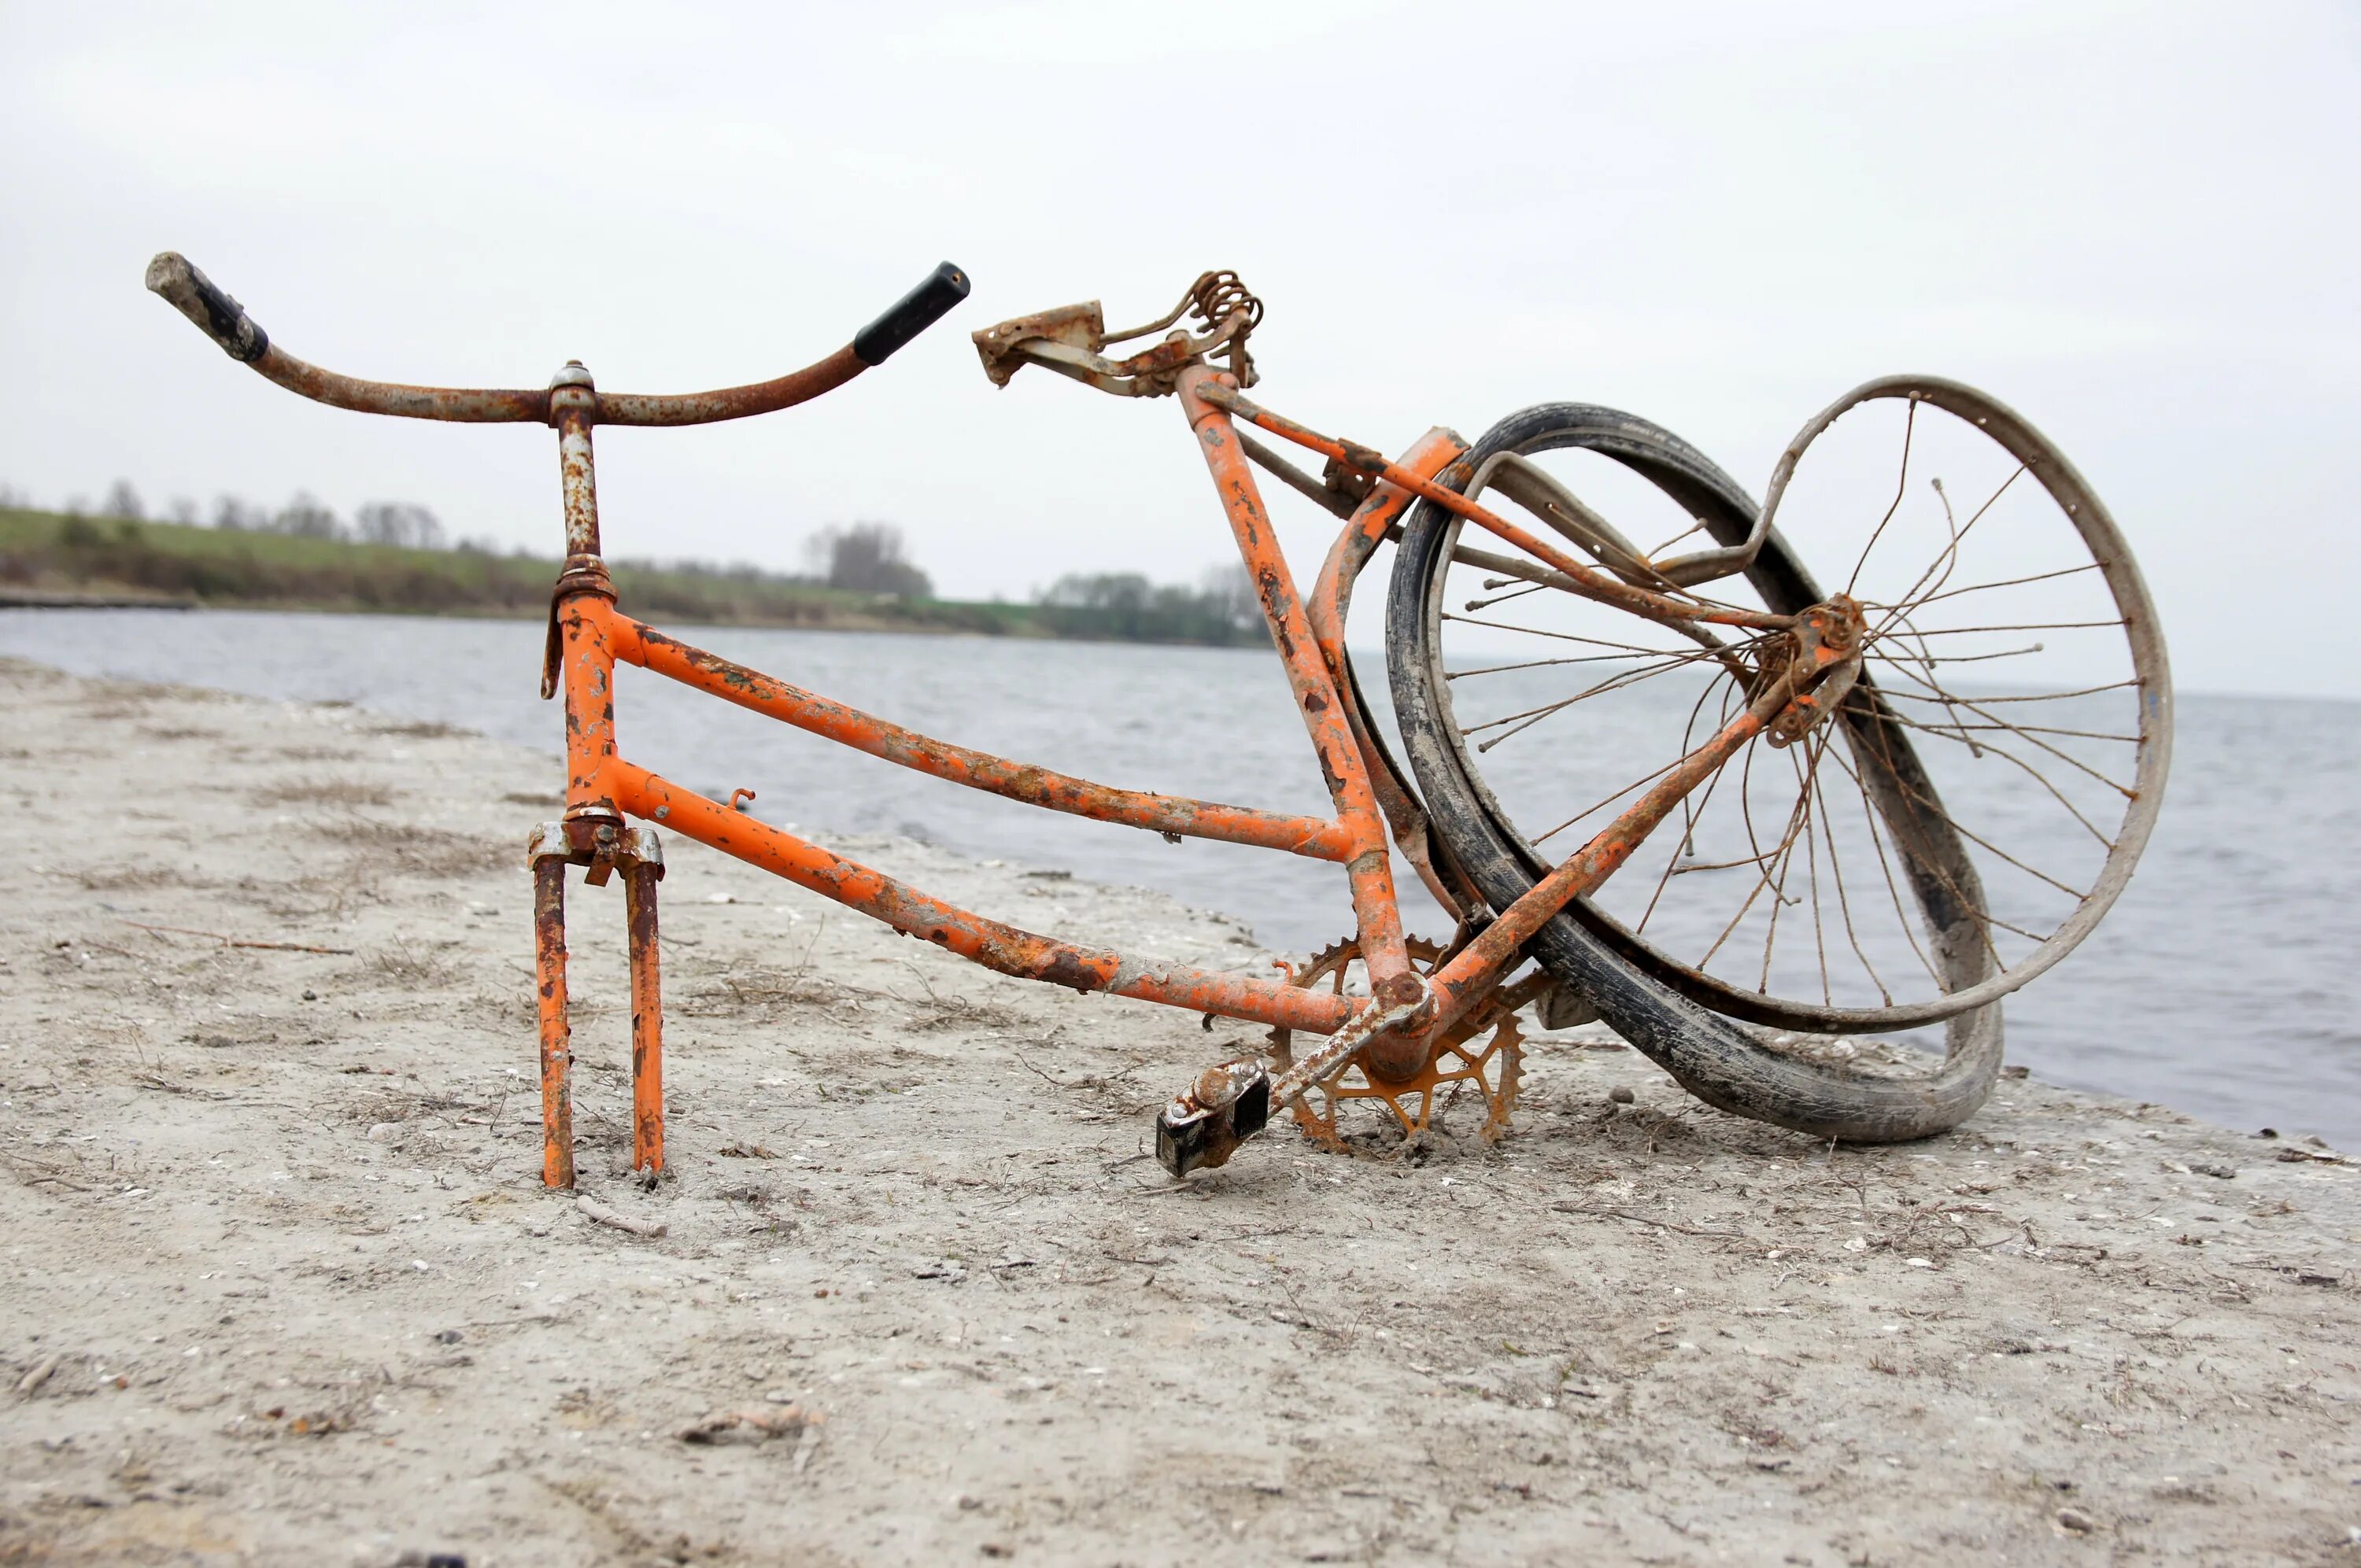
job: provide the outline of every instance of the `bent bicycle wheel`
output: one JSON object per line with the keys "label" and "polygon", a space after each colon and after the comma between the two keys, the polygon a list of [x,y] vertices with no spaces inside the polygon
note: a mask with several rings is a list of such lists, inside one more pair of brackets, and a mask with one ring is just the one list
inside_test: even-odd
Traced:
{"label": "bent bicycle wheel", "polygon": [[[1869,617],[1863,674],[1831,719],[1786,745],[1758,737],[1691,795],[1614,880],[1543,928],[1535,956],[1593,998],[1608,1021],[1709,1102],[1787,1126],[1863,1141],[1923,1135],[1973,1113],[1999,1066],[1998,1000],[2070,950],[2120,890],[2154,820],[2169,740],[2169,678],[2143,587],[2104,510],[2061,455],[2002,405],[1957,384],[1914,377],[1869,384],[1815,418],[1784,456],[1770,496],[1782,519],[1743,576],[1683,590],[1672,545],[1686,533],[1732,547],[1754,528],[1755,507],[1730,478],[1669,432],[1613,411],[1563,403],[1524,411],[1487,433],[1464,466],[1490,506],[1541,522],[1627,580],[1700,600],[1793,615],[1825,597],[1788,541],[1800,531]],[[1506,906],[1738,711],[1771,643],[1750,633],[1683,634],[1556,587],[1515,552],[1430,501],[1408,523],[1389,601],[1389,665],[1408,751],[1438,824],[1496,908]],[[1949,1022],[1944,1066],[1931,1073],[1880,1069],[1839,1036]]]}

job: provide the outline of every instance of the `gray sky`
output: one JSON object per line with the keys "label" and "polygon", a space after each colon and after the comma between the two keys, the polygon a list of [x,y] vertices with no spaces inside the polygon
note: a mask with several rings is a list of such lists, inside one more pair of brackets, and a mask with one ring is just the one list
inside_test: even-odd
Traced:
{"label": "gray sky", "polygon": [[[2185,688],[2361,695],[2345,598],[2361,589],[2349,454],[2361,409],[2354,254],[2361,187],[2361,10],[2335,4],[1536,5],[1290,4],[547,7],[43,5],[0,3],[0,477],[51,505],[129,477],[154,506],[171,495],[421,500],[459,532],[555,548],[555,458],[547,432],[378,420],[305,404],[233,365],[139,285],[152,251],[185,251],[292,352],[349,373],[430,382],[532,386],[578,356],[609,390],[677,391],[763,378],[819,356],[947,256],[972,271],[975,295],[934,334],[824,403],[732,427],[600,433],[601,507],[609,553],[796,562],[811,529],[862,517],[898,521],[946,594],[1021,596],[1069,569],[1190,577],[1230,551],[1212,492],[1171,402],[1114,400],[1035,371],[994,392],[964,339],[997,319],[1091,296],[1123,322],[1160,313],[1202,268],[1235,267],[1270,308],[1256,341],[1266,401],[1322,428],[1395,449],[1436,422],[1473,434],[1521,403],[1568,397],[1629,408],[1689,436],[1755,490],[1802,420],[1849,385],[1891,369],[1938,371],[1986,386],[2058,438],[2114,509],[2150,577]],[[1288,536],[1307,576],[1323,531],[1301,506]]]}

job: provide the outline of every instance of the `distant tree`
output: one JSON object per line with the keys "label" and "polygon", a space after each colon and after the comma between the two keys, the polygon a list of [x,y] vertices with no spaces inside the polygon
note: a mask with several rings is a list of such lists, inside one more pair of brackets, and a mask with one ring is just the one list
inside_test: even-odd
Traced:
{"label": "distant tree", "polygon": [[365,543],[430,550],[445,548],[445,535],[442,523],[430,510],[412,502],[370,502],[356,510],[355,527],[358,537]]}
{"label": "distant tree", "polygon": [[137,521],[146,517],[144,504],[136,489],[126,478],[117,478],[110,488],[103,507],[103,515]]}
{"label": "distant tree", "polygon": [[817,576],[830,587],[908,598],[931,598],[931,578],[907,558],[905,539],[898,526],[879,521],[857,521],[848,526],[825,529],[807,541],[806,551]]}
{"label": "distant tree", "polygon": [[1145,576],[1134,573],[1085,575],[1073,573],[1061,577],[1042,594],[1040,602],[1048,605],[1113,612],[1119,615],[1135,615],[1150,602],[1156,589]]}
{"label": "distant tree", "polygon": [[237,497],[225,493],[218,496],[215,502],[212,526],[218,530],[254,532],[265,531],[269,525],[269,518],[262,509]]}
{"label": "distant tree", "polygon": [[1259,595],[1252,577],[1243,562],[1234,562],[1208,568],[1201,576],[1201,596],[1210,612],[1226,621],[1242,633],[1257,630],[1265,625]]}
{"label": "distant tree", "polygon": [[349,537],[349,530],[332,510],[307,491],[299,490],[271,521],[271,532],[300,537],[321,539],[342,539]]}
{"label": "distant tree", "polygon": [[184,525],[194,525],[198,519],[198,508],[194,499],[184,496],[174,496],[168,504],[168,515],[173,522]]}
{"label": "distant tree", "polygon": [[1251,641],[1261,618],[1257,603],[1242,566],[1206,573],[1200,588],[1154,584],[1137,573],[1067,575],[1038,595],[1038,601],[1072,631],[1132,640],[1222,644]]}
{"label": "distant tree", "polygon": [[29,496],[24,491],[10,484],[0,484],[0,510],[28,510],[31,504]]}

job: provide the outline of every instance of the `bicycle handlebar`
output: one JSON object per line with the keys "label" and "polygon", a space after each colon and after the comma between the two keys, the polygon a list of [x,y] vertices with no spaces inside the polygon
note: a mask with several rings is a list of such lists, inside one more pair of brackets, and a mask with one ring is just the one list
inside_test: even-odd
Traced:
{"label": "bicycle handlebar", "polygon": [[[164,252],[150,260],[146,286],[170,303],[232,357],[291,391],[334,406],[390,416],[470,422],[550,422],[550,395],[547,389],[445,389],[381,382],[349,377],[309,364],[277,346],[237,302],[178,253]],[[814,364],[773,380],[701,393],[669,395],[597,393],[596,424],[671,426],[717,422],[775,411],[828,392],[885,359],[941,317],[969,293],[970,283],[962,270],[945,261],[921,284],[859,334],[850,345]]]}
{"label": "bicycle handlebar", "polygon": [[972,287],[966,275],[953,264],[945,260],[924,280],[855,336],[851,348],[866,366],[876,367],[937,321],[968,295]]}
{"label": "bicycle handlebar", "polygon": [[146,287],[170,302],[233,358],[250,364],[261,358],[269,346],[267,334],[245,312],[243,306],[178,253],[165,252],[152,258],[145,277]]}

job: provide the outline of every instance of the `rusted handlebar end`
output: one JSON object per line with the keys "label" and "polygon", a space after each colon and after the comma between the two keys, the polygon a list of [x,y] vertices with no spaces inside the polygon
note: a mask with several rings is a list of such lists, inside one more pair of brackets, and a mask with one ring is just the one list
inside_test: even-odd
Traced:
{"label": "rusted handlebar end", "polygon": [[1171,1101],[1158,1118],[1156,1145],[1159,1162],[1174,1177],[1184,1177],[1197,1168],[1215,1168],[1226,1163],[1241,1143],[1262,1131],[1268,1122],[1271,1080],[1260,1064],[1247,1059],[1208,1069],[1192,1091]]}
{"label": "rusted handlebar end", "polygon": [[234,358],[249,365],[261,358],[269,346],[267,334],[245,312],[242,306],[177,252],[159,253],[148,265],[145,277],[146,287],[170,302]]}

